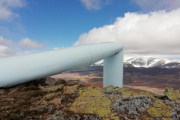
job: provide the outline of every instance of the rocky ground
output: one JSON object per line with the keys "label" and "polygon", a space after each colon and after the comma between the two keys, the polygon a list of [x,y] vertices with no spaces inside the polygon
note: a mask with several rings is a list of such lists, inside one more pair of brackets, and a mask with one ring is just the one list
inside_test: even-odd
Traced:
{"label": "rocky ground", "polygon": [[130,89],[126,88],[122,88],[111,86],[105,87],[107,88],[102,88],[84,84],[78,80],[66,80],[60,79],[55,81],[54,85],[47,85],[45,81],[50,81],[54,78],[42,78],[44,79],[37,80],[20,85],[12,87],[13,88],[0,89],[0,120],[172,120],[180,120],[180,91],[167,88],[163,95],[159,95],[153,94],[149,92],[135,92]]}

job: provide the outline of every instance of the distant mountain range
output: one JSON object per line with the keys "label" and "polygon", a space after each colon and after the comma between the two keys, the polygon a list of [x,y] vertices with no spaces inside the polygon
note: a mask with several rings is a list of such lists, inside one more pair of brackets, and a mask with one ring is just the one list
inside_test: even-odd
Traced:
{"label": "distant mountain range", "polygon": [[[132,58],[125,61],[124,64],[125,67],[142,67],[146,68],[153,67],[170,68],[180,68],[180,60],[172,60],[163,58],[147,57],[135,57],[137,58]],[[100,61],[92,65],[93,66],[103,66],[103,60]]]}

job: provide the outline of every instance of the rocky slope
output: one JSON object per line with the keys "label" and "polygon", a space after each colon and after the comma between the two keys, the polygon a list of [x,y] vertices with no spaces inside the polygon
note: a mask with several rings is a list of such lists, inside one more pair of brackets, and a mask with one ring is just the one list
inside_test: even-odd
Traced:
{"label": "rocky slope", "polygon": [[77,80],[68,80],[66,81],[61,79],[56,81],[54,85],[49,86],[43,81],[48,79],[53,80],[52,78],[46,78],[40,81],[35,81],[13,87],[12,88],[0,89],[0,119],[3,120],[172,120],[180,120],[180,91],[167,88],[164,95],[156,95],[148,92],[144,92],[134,93],[130,89],[126,88],[122,88],[111,86],[105,88],[101,88],[92,86],[88,86],[81,82]]}

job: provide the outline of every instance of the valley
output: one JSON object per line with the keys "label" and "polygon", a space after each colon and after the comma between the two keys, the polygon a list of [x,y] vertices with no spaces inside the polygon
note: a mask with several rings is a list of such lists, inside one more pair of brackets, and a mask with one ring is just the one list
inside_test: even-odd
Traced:
{"label": "valley", "polygon": [[[158,94],[162,94],[164,89],[167,87],[170,87],[176,89],[180,89],[180,69],[176,69],[158,68],[141,68],[125,67],[124,70],[124,77],[123,81],[124,87],[128,87],[137,89],[142,90],[149,91]],[[52,76],[52,77],[57,78],[62,78],[69,79],[67,78],[79,79],[87,84],[96,86],[101,87],[103,86],[103,67],[101,66],[90,66],[90,67],[72,71],[61,73],[63,74],[60,74]]]}

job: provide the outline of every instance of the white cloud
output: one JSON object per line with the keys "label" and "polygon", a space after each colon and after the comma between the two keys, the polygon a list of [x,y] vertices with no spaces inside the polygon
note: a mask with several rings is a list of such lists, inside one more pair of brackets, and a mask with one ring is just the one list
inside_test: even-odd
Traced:
{"label": "white cloud", "polygon": [[7,45],[7,46],[15,44],[12,42],[14,41],[8,40],[3,38],[3,36],[0,36],[0,45]]}
{"label": "white cloud", "polygon": [[98,10],[102,8],[102,6],[104,6],[110,3],[111,0],[80,0],[85,7],[89,10]]}
{"label": "white cloud", "polygon": [[0,0],[0,20],[9,20],[10,18],[20,16],[18,14],[13,12],[12,10],[16,8],[20,8],[25,6],[23,5],[25,5],[23,0]]}
{"label": "white cloud", "polygon": [[20,55],[30,53],[30,51],[25,51],[13,49],[6,46],[0,45],[0,58],[3,57],[7,57],[16,55]]}
{"label": "white cloud", "polygon": [[17,43],[13,42],[12,40],[8,40],[6,39],[2,36],[0,36],[0,45],[9,46],[19,47],[25,49],[41,49],[45,46],[44,45],[43,43],[39,43],[35,41],[28,39],[30,38],[25,38],[21,40]]}
{"label": "white cloud", "polygon": [[5,57],[15,55],[30,53],[31,50],[38,49],[43,49],[44,45],[43,43],[39,43],[29,39],[30,38],[25,38],[21,40],[19,41],[21,42],[16,43],[11,40],[8,40],[6,39],[2,36],[0,36],[0,57]]}
{"label": "white cloud", "polygon": [[0,45],[0,57],[5,57],[18,54],[19,53],[15,50],[12,50],[10,49],[6,46]]}
{"label": "white cloud", "polygon": [[19,46],[26,49],[30,49],[34,48],[39,49],[43,48],[43,44],[41,43],[36,42],[29,39],[29,38],[25,38],[21,40],[18,44]]}
{"label": "white cloud", "polygon": [[134,2],[142,8],[142,10],[146,11],[150,11],[165,10],[170,11],[176,9],[180,7],[180,0],[133,0]]}
{"label": "white cloud", "polygon": [[150,14],[130,13],[126,13],[124,17],[121,17],[117,18],[113,25],[107,25],[99,28],[95,28],[91,30],[87,33],[80,35],[79,40],[74,44],[77,45],[88,44],[92,43],[111,42],[116,42],[122,44],[124,44],[125,48],[125,54],[128,55],[161,55],[176,56],[180,54],[180,9],[179,9],[169,12],[161,11],[149,13]]}

